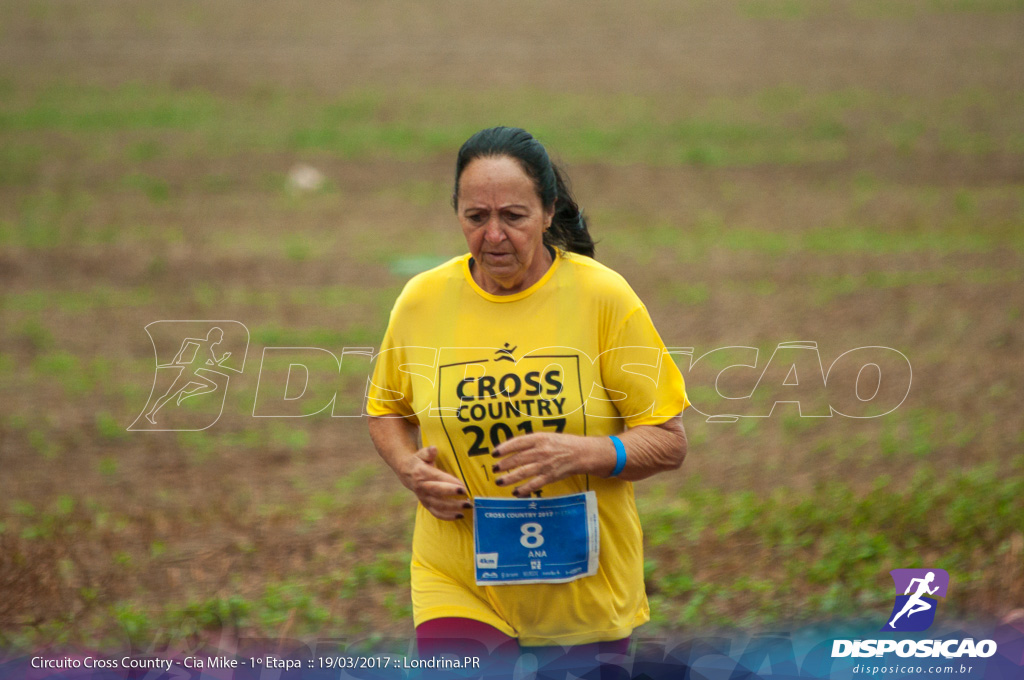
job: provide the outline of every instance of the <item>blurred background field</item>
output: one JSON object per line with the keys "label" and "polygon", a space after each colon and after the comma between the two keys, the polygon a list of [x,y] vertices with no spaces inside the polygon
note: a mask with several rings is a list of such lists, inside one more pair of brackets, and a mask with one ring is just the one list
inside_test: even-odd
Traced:
{"label": "blurred background field", "polygon": [[[911,393],[895,412],[877,419],[807,419],[781,405],[770,418],[717,424],[686,414],[692,452],[681,471],[639,483],[653,620],[641,635],[740,627],[751,631],[832,619],[882,621],[892,606],[891,568],[930,566],[948,569],[952,583],[940,621],[988,621],[1024,605],[1024,328],[1024,3],[1019,0],[745,0],[672,2],[378,3],[77,3],[0,0],[0,642],[7,646],[140,643],[224,627],[251,636],[409,636],[412,629],[407,581],[414,499],[377,459],[360,418],[253,419],[259,355],[264,347],[307,344],[333,350],[379,344],[393,299],[411,272],[465,251],[448,201],[455,150],[470,133],[497,123],[533,131],[566,166],[598,240],[598,258],[624,274],[647,304],[666,343],[702,352],[729,345],[759,346],[763,362],[780,341],[816,340],[825,365],[856,346],[885,345],[905,353],[915,371]],[[203,433],[127,432],[149,395],[155,361],[144,326],[159,319],[235,319],[252,331],[246,372],[233,378],[222,420]],[[326,180],[315,192],[290,189],[287,173],[300,162],[318,168]],[[695,406],[714,387],[689,380]]]}

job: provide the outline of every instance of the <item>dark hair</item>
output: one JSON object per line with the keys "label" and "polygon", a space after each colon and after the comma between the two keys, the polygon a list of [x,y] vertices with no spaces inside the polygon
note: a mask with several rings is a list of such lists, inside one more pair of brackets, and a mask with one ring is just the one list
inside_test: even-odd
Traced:
{"label": "dark hair", "polygon": [[551,161],[543,145],[523,129],[500,126],[479,131],[469,138],[460,149],[456,160],[455,180],[452,202],[456,209],[461,174],[470,162],[476,158],[505,156],[515,159],[533,182],[538,195],[545,209],[555,208],[551,226],[544,234],[544,244],[591,257],[595,256],[595,245],[589,233],[586,219],[572,195],[564,174]]}

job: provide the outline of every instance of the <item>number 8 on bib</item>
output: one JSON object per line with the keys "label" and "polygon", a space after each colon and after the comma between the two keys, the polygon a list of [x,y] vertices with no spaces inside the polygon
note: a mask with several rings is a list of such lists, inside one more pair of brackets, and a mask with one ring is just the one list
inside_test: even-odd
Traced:
{"label": "number 8 on bib", "polygon": [[596,573],[598,564],[599,542],[597,500],[593,490],[587,492],[552,498],[513,499],[478,497],[474,499],[474,530],[476,579],[477,585],[501,585],[569,582]]}

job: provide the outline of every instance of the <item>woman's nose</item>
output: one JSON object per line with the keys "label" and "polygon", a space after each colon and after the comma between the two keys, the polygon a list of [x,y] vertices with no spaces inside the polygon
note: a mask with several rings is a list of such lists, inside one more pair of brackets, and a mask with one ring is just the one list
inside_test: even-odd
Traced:
{"label": "woman's nose", "polygon": [[499,218],[495,216],[490,218],[484,227],[485,231],[484,233],[485,237],[489,242],[496,243],[505,240],[505,234],[500,222]]}

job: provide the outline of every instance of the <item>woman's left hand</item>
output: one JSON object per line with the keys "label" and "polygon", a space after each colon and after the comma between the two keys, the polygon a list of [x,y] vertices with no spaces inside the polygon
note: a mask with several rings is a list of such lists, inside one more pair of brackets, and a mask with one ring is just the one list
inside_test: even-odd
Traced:
{"label": "woman's left hand", "polygon": [[[545,486],[573,475],[585,474],[607,477],[616,469],[617,453],[611,439],[605,436],[584,436],[556,433],[534,433],[518,436],[504,442],[494,449],[493,455],[497,460],[492,469],[497,476],[496,485],[504,487],[513,487],[513,496],[526,497]],[[618,435],[627,452],[627,459],[617,478],[623,481],[638,481],[658,473],[678,469],[686,456],[687,442],[680,416],[676,416],[660,424],[636,426]]]}
{"label": "woman's left hand", "polygon": [[609,474],[614,467],[615,459],[614,447],[610,439],[554,433],[535,433],[519,436],[504,442],[494,449],[492,456],[498,459],[491,469],[497,475],[496,484],[507,488],[526,480],[530,481],[512,489],[513,496],[526,497],[544,486],[578,474]]}

